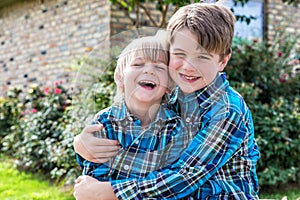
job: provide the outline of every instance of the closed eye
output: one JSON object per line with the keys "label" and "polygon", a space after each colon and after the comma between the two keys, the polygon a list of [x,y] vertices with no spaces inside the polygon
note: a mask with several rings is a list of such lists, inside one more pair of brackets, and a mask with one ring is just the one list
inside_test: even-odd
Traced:
{"label": "closed eye", "polygon": [[210,60],[211,58],[210,57],[201,55],[202,56],[198,56],[199,59]]}
{"label": "closed eye", "polygon": [[158,64],[160,65],[156,65],[155,67],[160,70],[167,70],[167,66],[163,64]]}
{"label": "closed eye", "polygon": [[185,56],[185,53],[179,52],[173,52],[172,54],[176,56],[183,57]]}

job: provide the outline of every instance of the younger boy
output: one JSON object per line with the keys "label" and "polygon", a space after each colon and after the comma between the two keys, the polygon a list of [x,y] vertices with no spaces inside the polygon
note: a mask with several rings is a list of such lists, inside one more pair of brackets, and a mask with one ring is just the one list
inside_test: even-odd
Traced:
{"label": "younger boy", "polygon": [[82,167],[84,175],[89,175],[101,181],[109,181],[144,177],[148,172],[156,170],[175,161],[179,152],[183,149],[183,138],[179,138],[179,129],[181,122],[180,117],[174,112],[168,108],[163,99],[169,86],[168,67],[169,56],[166,46],[160,42],[158,36],[162,37],[164,34],[161,30],[155,37],[145,37],[134,40],[125,48],[118,59],[114,77],[117,85],[117,92],[114,105],[98,113],[95,118],[94,123],[101,123],[105,127],[100,131],[93,134],[97,137],[118,140],[122,148],[114,158],[102,164],[93,163],[77,155],[77,160]]}
{"label": "younger boy", "polygon": [[[178,86],[174,91],[170,103],[176,112],[180,114],[187,127],[198,126],[198,132],[177,162],[161,170],[154,171],[148,174],[146,178],[119,183],[111,182],[111,186],[116,196],[120,199],[141,199],[145,198],[170,199],[181,199],[185,198],[196,199],[258,199],[258,181],[256,171],[256,164],[259,157],[259,151],[254,138],[254,131],[251,113],[242,97],[234,90],[230,86],[223,71],[231,55],[231,47],[234,30],[235,17],[230,10],[220,5],[215,4],[195,3],[181,8],[172,16],[168,24],[167,30],[169,34],[168,38],[170,42],[170,56],[169,71],[171,77]],[[92,190],[100,192],[104,190],[111,191],[109,185],[105,182],[98,183],[80,176],[75,186],[75,192],[82,192],[81,180],[93,186]],[[95,199],[99,199],[97,195]]]}

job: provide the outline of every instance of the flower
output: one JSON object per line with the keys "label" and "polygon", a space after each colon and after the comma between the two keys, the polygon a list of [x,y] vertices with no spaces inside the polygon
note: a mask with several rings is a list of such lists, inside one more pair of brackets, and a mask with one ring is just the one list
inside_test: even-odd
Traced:
{"label": "flower", "polygon": [[57,94],[61,94],[62,92],[62,90],[58,88],[55,88],[54,93]]}
{"label": "flower", "polygon": [[38,110],[34,108],[30,111],[33,113],[36,113]]}
{"label": "flower", "polygon": [[278,57],[282,57],[283,53],[284,52],[278,52],[277,55]]}
{"label": "flower", "polygon": [[288,82],[289,76],[287,73],[283,73],[285,74],[281,74],[279,78],[281,78],[279,80],[281,81],[279,82],[285,83],[283,82]]}
{"label": "flower", "polygon": [[49,94],[50,87],[49,89],[48,87],[44,89],[44,94],[47,95]]}

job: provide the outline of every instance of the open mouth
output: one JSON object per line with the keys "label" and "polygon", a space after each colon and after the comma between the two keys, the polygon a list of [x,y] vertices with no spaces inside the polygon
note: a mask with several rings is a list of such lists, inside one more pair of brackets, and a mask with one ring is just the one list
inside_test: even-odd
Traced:
{"label": "open mouth", "polygon": [[157,85],[157,84],[151,81],[141,81],[137,83],[139,84],[139,85],[144,88],[149,90],[150,88],[151,90],[154,89]]}

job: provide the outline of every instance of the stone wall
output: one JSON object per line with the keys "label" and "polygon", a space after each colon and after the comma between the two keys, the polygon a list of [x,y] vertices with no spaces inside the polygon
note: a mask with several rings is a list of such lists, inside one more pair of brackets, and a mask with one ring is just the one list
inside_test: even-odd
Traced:
{"label": "stone wall", "polygon": [[37,83],[41,85],[51,85],[54,81],[63,80],[67,82],[71,82],[72,77],[70,72],[64,67],[63,63],[67,63],[75,59],[89,55],[94,48],[97,47],[97,53],[104,57],[99,50],[99,44],[107,44],[104,40],[109,40],[110,32],[110,4],[105,0],[27,0],[23,0],[0,6],[0,96],[4,95],[4,90],[13,87],[27,87],[33,83]]}
{"label": "stone wall", "polygon": [[[276,32],[280,31],[284,31],[288,33],[292,36],[295,34],[300,34],[300,7],[294,7],[294,6],[283,3],[282,4],[282,0],[265,0],[265,19],[266,23],[265,30],[265,34],[266,39],[270,41],[274,39]],[[298,45],[300,48],[300,42],[299,40]]]}

